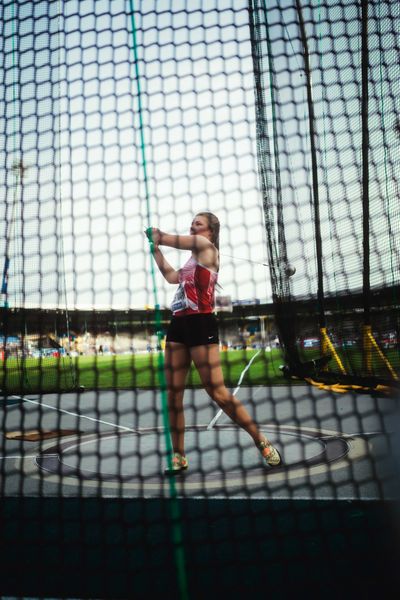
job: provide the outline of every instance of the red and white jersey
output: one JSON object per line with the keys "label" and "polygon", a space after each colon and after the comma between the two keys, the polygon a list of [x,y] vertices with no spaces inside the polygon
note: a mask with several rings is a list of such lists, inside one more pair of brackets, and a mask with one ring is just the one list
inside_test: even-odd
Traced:
{"label": "red and white jersey", "polygon": [[194,314],[205,314],[214,312],[215,300],[215,288],[218,277],[218,273],[213,271],[197,262],[192,256],[185,265],[179,270],[179,286],[171,305],[171,309],[174,316],[180,316]]}

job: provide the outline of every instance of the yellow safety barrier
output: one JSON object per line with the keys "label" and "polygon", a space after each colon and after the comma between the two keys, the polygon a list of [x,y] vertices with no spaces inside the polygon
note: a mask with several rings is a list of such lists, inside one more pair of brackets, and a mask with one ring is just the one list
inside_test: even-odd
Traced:
{"label": "yellow safety barrier", "polygon": [[320,330],[322,354],[325,355],[329,352],[331,352],[334,359],[337,365],[342,374],[346,374],[346,371],[341,360],[336,351],[327,333],[327,328],[321,328]]}
{"label": "yellow safety barrier", "polygon": [[366,368],[368,373],[372,373],[372,348],[374,348],[380,358],[387,368],[394,380],[400,380],[397,374],[394,370],[389,360],[384,354],[378,344],[373,335],[371,325],[364,325],[363,333],[364,353],[365,368]]}

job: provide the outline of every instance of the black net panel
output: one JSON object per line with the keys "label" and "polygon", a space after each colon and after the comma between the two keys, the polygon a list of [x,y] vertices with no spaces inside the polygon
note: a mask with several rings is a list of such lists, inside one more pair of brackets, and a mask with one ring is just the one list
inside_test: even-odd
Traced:
{"label": "black net panel", "polygon": [[[311,589],[319,593],[380,595],[393,584],[397,560],[399,443],[396,395],[399,372],[399,237],[398,174],[400,141],[399,104],[399,47],[400,7],[389,0],[314,0],[231,1],[3,0],[0,4],[0,223],[0,414],[2,427],[0,453],[0,592],[4,597],[139,598],[162,594],[167,598],[235,598],[250,594],[309,595]],[[209,210],[220,219],[220,268],[214,308],[219,330],[218,352],[168,369],[166,339],[175,289],[158,271],[144,231],[149,227],[187,237],[193,216]],[[173,388],[164,377],[187,369],[184,399],[187,469],[169,477],[163,470],[171,468],[176,411],[168,410]],[[280,452],[282,463],[272,468],[253,442],[260,433]],[[178,271],[190,254],[169,245],[161,247],[168,262]],[[204,375],[205,366],[218,373],[217,380]]]}
{"label": "black net panel", "polygon": [[[399,9],[393,4],[378,2],[360,3],[288,3],[283,6],[273,6],[262,1],[249,3],[256,91],[258,159],[265,214],[272,287],[276,309],[277,323],[290,374],[308,374],[327,381],[371,385],[398,380],[398,320],[396,313],[399,279],[397,230],[399,226],[395,172],[399,148],[397,96],[398,72],[396,29]],[[325,359],[313,364],[308,361],[322,355]],[[306,306],[307,297],[315,301]],[[330,373],[326,374],[328,358]]]}

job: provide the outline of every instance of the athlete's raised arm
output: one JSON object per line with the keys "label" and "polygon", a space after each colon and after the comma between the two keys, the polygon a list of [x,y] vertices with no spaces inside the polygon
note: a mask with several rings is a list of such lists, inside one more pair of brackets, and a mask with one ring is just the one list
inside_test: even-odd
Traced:
{"label": "athlete's raised arm", "polygon": [[202,235],[187,235],[169,234],[156,228],[147,228],[146,234],[150,242],[157,246],[161,245],[183,250],[200,251],[212,246],[212,242],[206,237]]}

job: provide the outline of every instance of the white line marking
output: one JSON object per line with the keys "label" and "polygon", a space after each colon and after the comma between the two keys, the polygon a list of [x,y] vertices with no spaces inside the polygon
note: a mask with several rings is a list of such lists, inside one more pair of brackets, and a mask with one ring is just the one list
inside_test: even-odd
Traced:
{"label": "white line marking", "polygon": [[338,438],[346,439],[356,437],[371,436],[382,435],[386,436],[395,435],[399,432],[381,431],[376,431],[372,432],[367,432],[345,433],[339,433],[336,435],[322,436],[318,439],[324,440],[327,439],[331,439],[335,437]]}
{"label": "white line marking", "polygon": [[[243,379],[244,375],[249,368],[253,361],[256,357],[261,351],[261,348],[251,359],[245,368],[242,372],[239,379],[238,384],[236,388],[233,393],[233,395],[235,395],[239,389]],[[208,430],[212,429],[217,421],[221,415],[223,411],[221,408],[211,421],[207,427]]]}
{"label": "white line marking", "polygon": [[45,403],[29,399],[25,397],[15,396],[10,396],[10,397],[28,402],[44,407],[54,410],[76,417],[83,419],[87,419],[91,421],[114,427],[122,430],[137,433],[138,430],[113,423],[112,423],[99,419],[94,418],[69,411],[56,407],[54,407]]}
{"label": "white line marking", "polygon": [[[77,444],[69,446],[68,447],[65,453],[72,454],[74,449],[78,448],[78,449],[86,445],[91,445],[99,441],[99,437],[95,439],[91,439],[87,441],[82,442],[81,440],[77,440]],[[111,439],[116,439],[116,434],[114,433],[110,433],[109,435],[105,436],[101,436],[101,441],[105,441]],[[119,459],[121,459],[121,457],[119,454]]]}
{"label": "white line marking", "polygon": [[37,454],[33,455],[29,455],[13,456],[4,456],[0,457],[0,460],[7,459],[19,459],[32,458],[36,458],[37,456]]}
{"label": "white line marking", "polygon": [[[368,456],[368,449],[367,442],[360,438],[355,438],[351,443],[348,454],[344,457],[334,462],[303,466],[275,473],[268,471],[263,474],[257,475],[244,471],[239,479],[229,477],[229,473],[225,473],[225,477],[220,481],[208,481],[203,479],[199,482],[182,481],[177,483],[179,497],[186,497],[188,491],[200,491],[202,499],[217,489],[219,496],[221,488],[228,490],[233,487],[239,487],[249,489],[249,485],[264,489],[267,481],[272,484],[279,483],[279,489],[282,489],[282,481],[290,488],[291,481],[300,478],[304,478],[309,482],[312,475],[331,474],[335,471],[348,467],[354,461]],[[141,496],[156,497],[165,493],[169,488],[170,484],[163,481],[152,483],[145,481],[137,482],[114,482],[101,479],[102,498],[109,495],[102,493],[108,489],[118,489],[118,494],[134,490]],[[72,476],[48,473],[45,480],[51,482],[64,485],[90,489],[99,486],[99,480],[83,480]],[[20,459],[16,464],[26,475],[34,479],[40,479],[44,476],[31,461]],[[307,432],[314,431],[328,437],[331,431],[307,428]],[[53,442],[48,442],[43,450],[50,449]],[[362,499],[362,495],[357,495],[355,491],[354,498]],[[268,493],[265,497],[272,498],[276,488],[272,494]],[[310,499],[315,499],[311,488]],[[230,497],[229,492],[220,498]],[[300,430],[299,434],[303,435]]]}

